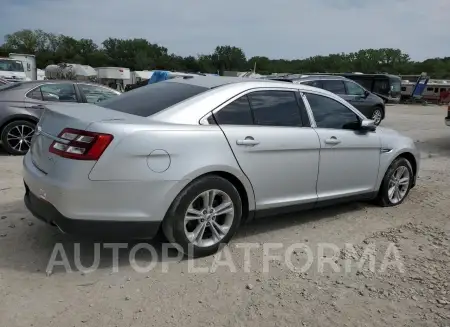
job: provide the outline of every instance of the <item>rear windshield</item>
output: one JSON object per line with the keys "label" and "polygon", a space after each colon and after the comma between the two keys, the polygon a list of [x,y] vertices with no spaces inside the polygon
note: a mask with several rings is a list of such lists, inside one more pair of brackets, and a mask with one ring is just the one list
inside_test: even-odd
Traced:
{"label": "rear windshield", "polygon": [[101,102],[99,106],[118,111],[143,117],[148,117],[182,101],[208,90],[208,88],[188,84],[173,82],[160,82],[138,88]]}

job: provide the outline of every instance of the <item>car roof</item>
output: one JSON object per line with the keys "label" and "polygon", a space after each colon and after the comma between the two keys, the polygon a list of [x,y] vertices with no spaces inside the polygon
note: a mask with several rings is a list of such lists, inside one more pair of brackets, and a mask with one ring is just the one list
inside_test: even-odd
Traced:
{"label": "car roof", "polygon": [[320,80],[350,80],[347,78],[342,76],[336,75],[290,75],[284,78],[287,79],[291,81],[295,81]]}
{"label": "car roof", "polygon": [[176,78],[165,81],[170,82],[183,83],[203,87],[211,89],[221,86],[229,84],[241,83],[256,82],[274,82],[269,80],[263,79],[252,78],[242,77],[235,77],[213,76],[201,76],[186,77],[180,78]]}

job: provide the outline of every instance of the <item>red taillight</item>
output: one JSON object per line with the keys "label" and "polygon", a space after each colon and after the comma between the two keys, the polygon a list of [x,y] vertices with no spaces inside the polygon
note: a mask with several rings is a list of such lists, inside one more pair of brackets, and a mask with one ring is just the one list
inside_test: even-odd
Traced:
{"label": "red taillight", "polygon": [[61,139],[68,141],[69,142],[63,142],[53,141],[49,149],[50,152],[62,157],[79,160],[98,160],[113,139],[113,135],[78,130],[69,128],[66,128],[57,136]]}

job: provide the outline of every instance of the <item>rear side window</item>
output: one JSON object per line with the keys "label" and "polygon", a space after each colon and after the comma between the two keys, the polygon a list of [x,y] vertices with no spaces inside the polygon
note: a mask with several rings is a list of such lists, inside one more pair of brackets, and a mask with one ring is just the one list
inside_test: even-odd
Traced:
{"label": "rear side window", "polygon": [[322,80],[323,89],[324,89],[336,94],[345,94],[346,92],[345,87],[343,81],[339,80]]}
{"label": "rear side window", "polygon": [[290,91],[259,91],[248,94],[253,113],[255,125],[274,126],[302,126],[302,122],[300,114],[300,109],[294,92]]}
{"label": "rear side window", "polygon": [[214,116],[218,124],[225,125],[253,125],[253,120],[250,105],[246,94],[232,102],[227,105],[214,114]]}
{"label": "rear side window", "polygon": [[302,83],[302,84],[315,87],[320,88],[322,88],[322,84],[320,80],[315,80],[317,81],[307,81]]}
{"label": "rear side window", "polygon": [[208,90],[208,88],[188,84],[173,82],[160,82],[138,88],[101,102],[97,105],[110,109],[121,112],[135,115],[143,117],[147,117],[157,113],[169,107],[185,100]]}

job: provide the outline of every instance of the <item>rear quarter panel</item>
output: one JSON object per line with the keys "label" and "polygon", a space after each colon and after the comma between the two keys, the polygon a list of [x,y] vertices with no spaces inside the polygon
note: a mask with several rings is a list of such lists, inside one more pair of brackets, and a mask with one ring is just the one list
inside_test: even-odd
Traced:
{"label": "rear quarter panel", "polygon": [[[230,173],[239,179],[246,189],[249,200],[249,210],[254,209],[254,199],[253,190],[249,181],[242,172],[235,158],[223,133],[218,126],[175,126],[164,128],[131,131],[122,130],[125,135],[111,144],[90,172],[88,179],[98,181],[114,180],[119,181],[139,181],[145,183],[155,181],[180,181],[168,196],[166,207],[170,204],[176,196],[188,182],[200,176],[211,172],[218,171]],[[170,157],[168,161],[169,166],[165,171],[157,172],[152,170],[152,164],[159,160],[166,160]],[[166,152],[168,156],[164,155],[165,159],[150,154],[157,149],[160,154]]]}

